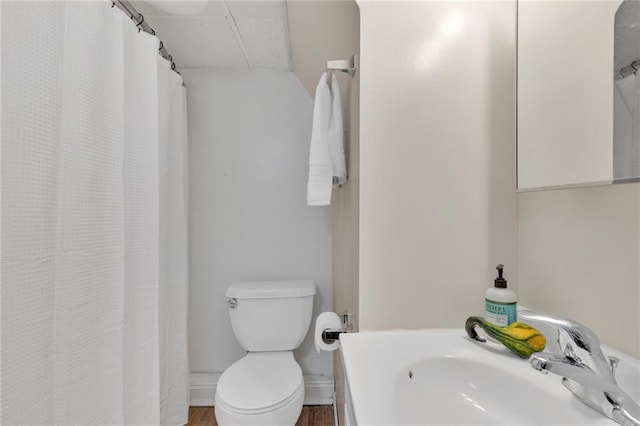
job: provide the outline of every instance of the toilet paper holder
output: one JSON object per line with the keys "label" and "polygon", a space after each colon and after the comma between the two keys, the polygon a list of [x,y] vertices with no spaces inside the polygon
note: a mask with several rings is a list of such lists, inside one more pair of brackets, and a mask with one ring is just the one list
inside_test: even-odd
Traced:
{"label": "toilet paper holder", "polygon": [[347,333],[351,333],[355,331],[351,322],[351,317],[352,313],[348,312],[337,313],[341,320],[342,325],[340,329],[332,329],[328,328],[322,331],[322,339],[325,344],[330,344],[340,339],[339,338],[340,334]]}

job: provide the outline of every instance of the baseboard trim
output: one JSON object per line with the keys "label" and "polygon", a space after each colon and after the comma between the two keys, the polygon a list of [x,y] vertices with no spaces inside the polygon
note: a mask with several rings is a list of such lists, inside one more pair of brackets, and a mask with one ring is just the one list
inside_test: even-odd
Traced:
{"label": "baseboard trim", "polygon": [[214,406],[214,399],[217,383],[221,374],[215,373],[190,373],[190,406]]}
{"label": "baseboard trim", "polygon": [[[313,374],[304,374],[305,394],[304,405],[332,405],[334,401],[334,382],[332,376]],[[217,373],[190,373],[190,406],[213,406],[217,383],[221,374]]]}
{"label": "baseboard trim", "polygon": [[334,381],[332,376],[322,375],[317,375],[307,374],[309,375],[304,375],[305,393],[304,405],[333,405],[334,399]]}

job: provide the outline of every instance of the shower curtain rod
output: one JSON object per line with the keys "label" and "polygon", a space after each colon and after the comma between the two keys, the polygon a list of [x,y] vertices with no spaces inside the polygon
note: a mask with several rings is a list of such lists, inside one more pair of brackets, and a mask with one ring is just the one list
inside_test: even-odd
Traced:
{"label": "shower curtain rod", "polygon": [[[155,36],[156,34],[154,30],[149,25],[145,20],[143,15],[137,11],[129,1],[125,0],[112,0],[112,7],[116,6],[121,10],[127,14],[136,25],[138,29]],[[159,54],[165,59],[170,62],[173,71],[180,75],[180,74],[176,69],[176,65],[173,59],[172,55],[170,55],[164,46],[163,42],[160,40]]]}
{"label": "shower curtain rod", "polygon": [[621,79],[626,77],[637,72],[640,68],[640,59],[634,61],[629,65],[622,68],[618,71],[618,75],[616,79]]}

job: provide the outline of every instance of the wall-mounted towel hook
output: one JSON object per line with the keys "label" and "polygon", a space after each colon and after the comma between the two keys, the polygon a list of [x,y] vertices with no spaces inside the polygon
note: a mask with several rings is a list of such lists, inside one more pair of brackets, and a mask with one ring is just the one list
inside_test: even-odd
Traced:
{"label": "wall-mounted towel hook", "polygon": [[353,54],[349,59],[339,60],[331,60],[327,61],[327,71],[335,70],[347,73],[350,77],[354,77],[357,69],[357,55]]}

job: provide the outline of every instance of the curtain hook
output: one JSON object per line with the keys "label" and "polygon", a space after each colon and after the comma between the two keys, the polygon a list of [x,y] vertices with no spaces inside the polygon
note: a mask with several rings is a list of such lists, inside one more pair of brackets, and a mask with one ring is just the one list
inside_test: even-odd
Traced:
{"label": "curtain hook", "polygon": [[[136,22],[136,26],[137,26],[139,31],[141,30],[140,26],[145,20],[144,15],[140,13],[138,15],[139,20],[140,18],[139,22]],[[133,20],[133,17],[132,18]]]}

